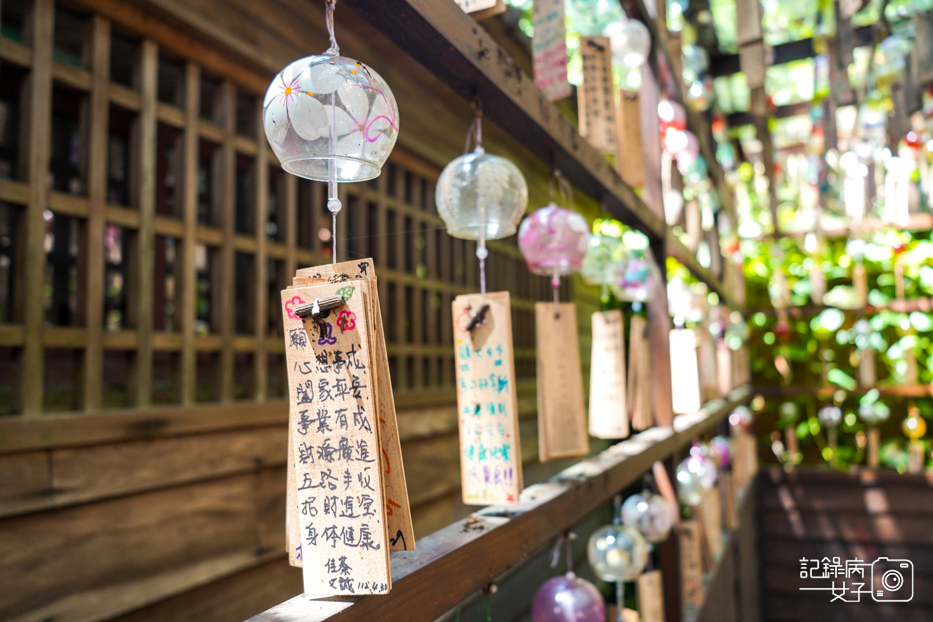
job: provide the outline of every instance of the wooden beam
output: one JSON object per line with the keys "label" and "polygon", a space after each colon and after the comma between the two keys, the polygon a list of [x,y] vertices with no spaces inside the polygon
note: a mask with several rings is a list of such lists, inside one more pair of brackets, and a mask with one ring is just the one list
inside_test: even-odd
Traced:
{"label": "wooden beam", "polygon": [[429,0],[388,0],[381,2],[346,0],[343,4],[377,27],[400,47],[468,101],[476,97],[482,101],[485,115],[505,129],[517,140],[550,166],[559,168],[570,181],[584,193],[601,199],[617,219],[655,239],[663,238],[665,225],[618,175],[605,159],[592,149],[560,111],[551,103],[503,49],[477,24],[454,3],[440,3]]}
{"label": "wooden beam", "polygon": [[234,244],[236,212],[235,200],[236,182],[236,155],[234,142],[236,114],[236,92],[232,82],[224,81],[221,88],[221,102],[223,130],[223,139],[220,150],[220,197],[219,208],[220,222],[223,238],[220,253],[219,283],[215,282],[211,285],[219,288],[219,295],[213,299],[221,303],[210,311],[218,322],[223,342],[220,359],[220,401],[229,401],[233,399],[234,386],[235,358],[233,343],[235,328],[235,251]]}
{"label": "wooden beam", "polygon": [[[254,162],[254,168],[255,234],[256,245],[255,256],[255,272],[254,333],[257,339],[257,346],[254,361],[255,399],[260,402],[266,402],[268,367],[266,338],[268,338],[267,317],[269,313],[267,285],[268,279],[268,237],[266,229],[269,216],[268,211],[269,187],[269,169],[268,154],[265,148],[259,148]],[[254,120],[257,143],[261,145],[265,137],[262,115],[262,101],[257,97],[254,106]]]}
{"label": "wooden beam", "polygon": [[18,363],[20,372],[18,397],[21,402],[19,408],[26,417],[38,415],[43,409],[44,375],[44,346],[43,342],[45,261],[44,239],[46,228],[44,214],[48,201],[48,169],[50,154],[52,72],[52,57],[54,9],[54,0],[35,0],[26,21],[26,37],[32,45],[32,69],[27,80],[25,114],[26,159],[29,191],[25,220],[25,267],[21,290],[23,306],[24,343]]}
{"label": "wooden beam", "polygon": [[147,39],[141,43],[140,64],[141,108],[139,118],[138,195],[137,200],[140,216],[137,245],[136,303],[137,349],[135,355],[134,402],[137,407],[148,407],[151,403],[151,392],[153,365],[153,346],[155,239],[154,221],[155,217],[156,178],[157,120],[158,72],[158,45]]}
{"label": "wooden beam", "polygon": [[184,228],[181,243],[181,320],[182,348],[180,370],[181,404],[188,406],[196,402],[197,381],[196,376],[196,349],[195,334],[197,295],[196,252],[197,240],[199,141],[198,133],[200,102],[200,68],[192,62],[185,65],[184,88],[184,122],[182,157],[182,193],[181,198]]}
{"label": "wooden beam", "polygon": [[699,413],[677,416],[673,428],[656,427],[643,432],[565,470],[546,482],[525,488],[518,506],[491,506],[420,540],[416,551],[396,551],[391,554],[393,585],[388,595],[320,601],[298,596],[252,618],[249,622],[303,622],[396,619],[401,611],[410,619],[435,619],[498,577],[583,518],[626,486],[640,479],[653,463],[679,451],[728,416],[736,406],[746,403],[753,397],[749,386],[734,390],[727,398],[708,403]]}
{"label": "wooden beam", "polygon": [[105,294],[104,271],[104,244],[107,180],[107,149],[109,112],[110,23],[96,15],[92,20],[91,39],[92,77],[89,121],[88,212],[85,241],[85,302],[84,319],[87,332],[83,364],[83,408],[87,411],[98,410],[101,406],[103,371],[103,306]]}
{"label": "wooden beam", "polygon": [[[772,66],[810,58],[816,56],[813,44],[813,39],[808,38],[775,45],[771,47],[773,54]],[[739,54],[715,54],[711,56],[709,72],[713,78],[731,75],[740,72]],[[871,41],[871,26],[864,26],[853,29],[854,46],[861,46],[868,45]]]}

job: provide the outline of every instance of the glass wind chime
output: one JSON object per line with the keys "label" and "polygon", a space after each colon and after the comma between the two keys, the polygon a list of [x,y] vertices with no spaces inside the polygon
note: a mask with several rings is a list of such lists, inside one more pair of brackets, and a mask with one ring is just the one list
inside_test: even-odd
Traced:
{"label": "glass wind chime", "polygon": [[555,202],[554,181],[559,185],[563,201],[572,205],[572,191],[568,180],[556,169],[550,185],[551,202],[547,205],[535,211],[522,222],[518,237],[519,246],[531,273],[542,276],[550,276],[553,290],[555,315],[559,315],[559,289],[562,277],[580,272],[588,246],[589,227],[583,216],[569,209],[560,206]]}
{"label": "glass wind chime", "polygon": [[327,209],[332,213],[332,262],[337,263],[336,218],[342,207],[337,191],[339,182],[362,182],[377,177],[395,144],[399,129],[399,113],[395,98],[386,82],[371,68],[357,60],[340,55],[334,32],[333,14],[337,0],[326,0],[326,22],[330,46],[323,54],[305,57],[286,66],[272,81],[264,99],[263,120],[266,137],[284,170],[299,177],[328,183]]}
{"label": "glass wind chime", "polygon": [[[485,260],[488,256],[486,245],[487,240],[504,238],[514,234],[527,204],[528,196],[527,184],[518,167],[506,158],[486,153],[482,145],[482,110],[478,99],[473,102],[474,117],[467,136],[463,155],[450,162],[441,173],[436,188],[436,203],[439,214],[446,225],[448,234],[454,238],[477,241],[476,255],[479,261],[481,294],[486,294]],[[470,152],[471,139],[475,148]]]}

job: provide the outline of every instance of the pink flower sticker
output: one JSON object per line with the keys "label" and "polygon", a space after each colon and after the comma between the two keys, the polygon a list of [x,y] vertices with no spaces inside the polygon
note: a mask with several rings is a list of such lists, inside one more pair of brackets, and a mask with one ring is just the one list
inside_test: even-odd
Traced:
{"label": "pink flower sticker", "polygon": [[304,304],[304,301],[300,297],[296,296],[289,300],[285,304],[285,308],[288,318],[297,320],[301,318],[294,313],[293,310],[296,306]]}

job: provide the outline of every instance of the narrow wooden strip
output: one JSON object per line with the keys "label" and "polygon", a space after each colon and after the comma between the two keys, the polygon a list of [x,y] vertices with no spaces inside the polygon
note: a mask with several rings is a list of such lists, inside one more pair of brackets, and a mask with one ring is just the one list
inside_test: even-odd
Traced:
{"label": "narrow wooden strip", "polygon": [[183,341],[180,370],[181,401],[183,405],[195,404],[197,382],[196,375],[196,356],[195,333],[197,294],[196,285],[196,268],[198,193],[198,175],[199,143],[198,132],[200,97],[200,71],[197,65],[189,62],[185,68],[184,90],[185,106],[185,117],[182,160],[182,196],[184,232],[181,242],[182,253],[181,262],[181,330]]}
{"label": "narrow wooden strip", "polygon": [[109,114],[108,92],[110,60],[110,22],[94,16],[91,27],[92,63],[92,78],[90,102],[88,189],[89,214],[86,226],[85,250],[86,264],[85,284],[86,292],[84,313],[87,339],[85,347],[83,365],[83,407],[86,412],[101,408],[103,369],[103,338],[104,264],[104,237],[106,206],[107,164],[107,146]]}
{"label": "narrow wooden strip", "polygon": [[[220,397],[223,402],[233,400],[234,376],[234,353],[233,342],[236,300],[235,299],[235,251],[234,247],[235,223],[236,157],[234,142],[236,113],[236,94],[234,84],[225,80],[221,90],[221,101],[223,129],[219,168],[220,176],[220,220],[223,236],[220,254],[220,283],[214,282],[214,286],[219,286],[219,295],[214,299],[220,303],[215,305],[211,312],[220,316],[216,318],[223,340],[220,361]],[[202,123],[202,129],[208,123]]]}
{"label": "narrow wooden strip", "polygon": [[138,232],[137,283],[137,326],[138,340],[135,358],[134,396],[136,407],[148,407],[151,403],[151,391],[153,363],[152,359],[155,247],[154,219],[155,215],[157,127],[156,106],[158,91],[158,46],[149,39],[142,41],[140,57],[141,110],[139,120],[139,168],[137,173],[139,181],[137,202],[140,214],[140,227]]}
{"label": "narrow wooden strip", "polygon": [[18,409],[26,416],[36,416],[42,411],[44,387],[44,354],[43,333],[44,311],[44,288],[39,286],[45,279],[45,258],[44,239],[46,227],[43,214],[48,202],[48,165],[50,154],[52,71],[52,56],[54,8],[54,0],[35,0],[32,7],[31,18],[26,20],[30,27],[26,35],[33,47],[33,67],[26,86],[28,104],[24,107],[27,127],[26,161],[29,197],[25,218],[26,241],[25,266],[21,290],[23,303],[24,344],[18,364],[20,371],[18,398],[21,402]]}
{"label": "narrow wooden strip", "polygon": [[256,293],[254,325],[254,332],[258,341],[254,363],[255,367],[255,386],[256,400],[261,402],[266,400],[268,379],[267,338],[268,305],[267,284],[270,277],[268,273],[269,239],[266,229],[269,218],[268,210],[269,190],[269,166],[265,144],[265,135],[262,120],[262,109],[261,102],[257,100],[254,113],[254,121],[256,128],[256,142],[264,148],[256,149],[254,185],[256,236]]}

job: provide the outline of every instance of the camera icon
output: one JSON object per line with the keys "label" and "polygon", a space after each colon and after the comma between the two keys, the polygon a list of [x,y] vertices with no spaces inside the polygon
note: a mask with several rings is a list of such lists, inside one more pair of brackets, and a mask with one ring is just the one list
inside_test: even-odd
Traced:
{"label": "camera icon", "polygon": [[907,602],[913,599],[913,577],[914,567],[911,561],[904,559],[890,559],[886,557],[879,557],[872,563],[871,588],[872,599],[878,602]]}

